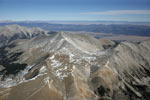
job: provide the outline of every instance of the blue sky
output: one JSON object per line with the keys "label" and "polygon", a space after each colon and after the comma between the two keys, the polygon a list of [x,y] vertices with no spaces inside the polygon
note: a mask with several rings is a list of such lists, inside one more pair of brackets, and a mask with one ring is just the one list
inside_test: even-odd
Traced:
{"label": "blue sky", "polygon": [[115,21],[150,21],[150,0],[0,0],[0,20],[93,20],[91,21],[96,20]]}

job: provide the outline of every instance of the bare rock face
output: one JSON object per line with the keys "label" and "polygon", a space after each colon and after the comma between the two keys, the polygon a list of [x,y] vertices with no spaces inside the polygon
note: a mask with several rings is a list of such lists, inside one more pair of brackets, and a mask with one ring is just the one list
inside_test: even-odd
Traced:
{"label": "bare rock face", "polygon": [[[0,100],[149,100],[150,90],[150,41],[140,42],[142,43],[136,43],[122,42],[119,44],[114,46],[112,45],[105,48],[103,43],[96,39],[88,35],[72,34],[64,32],[58,32],[57,34],[53,34],[50,36],[45,36],[29,39],[24,40],[20,39],[14,41],[7,45],[0,48],[0,80]],[[111,42],[109,40],[108,44]],[[107,42],[104,43],[107,45]]]}

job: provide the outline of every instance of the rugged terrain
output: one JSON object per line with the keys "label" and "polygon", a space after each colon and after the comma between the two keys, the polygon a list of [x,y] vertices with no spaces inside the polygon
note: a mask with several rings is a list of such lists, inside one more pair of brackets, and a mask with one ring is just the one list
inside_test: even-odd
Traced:
{"label": "rugged terrain", "polygon": [[[74,34],[67,32],[47,32],[44,34],[35,36],[28,38],[22,38],[18,37],[6,43],[3,43],[0,48],[0,100],[149,100],[150,96],[150,41],[138,42],[139,43],[124,42],[116,43],[112,41],[104,40],[99,40],[89,35],[85,34]],[[18,32],[13,32],[19,35],[22,34],[15,29]],[[2,34],[6,35],[5,31],[7,31],[4,29]],[[23,28],[27,29],[29,28],[21,27],[19,30]],[[6,27],[12,27],[11,25]]]}

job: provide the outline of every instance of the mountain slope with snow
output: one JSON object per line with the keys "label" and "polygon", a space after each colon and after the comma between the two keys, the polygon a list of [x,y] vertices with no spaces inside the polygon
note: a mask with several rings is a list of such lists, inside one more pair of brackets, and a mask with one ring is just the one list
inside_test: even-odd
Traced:
{"label": "mountain slope with snow", "polygon": [[30,39],[20,39],[14,40],[6,45],[0,47],[0,100],[149,100],[150,90],[150,53],[150,41],[146,41],[138,43],[124,42],[119,43],[115,45],[115,42],[103,40],[100,41],[96,39],[89,35],[83,34],[74,34],[67,32],[55,32],[54,34],[35,37]]}

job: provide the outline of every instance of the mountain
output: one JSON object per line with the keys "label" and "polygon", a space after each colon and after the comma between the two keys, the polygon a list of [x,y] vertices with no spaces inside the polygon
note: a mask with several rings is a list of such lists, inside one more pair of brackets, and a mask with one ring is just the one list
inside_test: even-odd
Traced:
{"label": "mountain", "polygon": [[150,97],[147,95],[149,95],[150,85],[149,86],[150,78],[149,79],[150,73],[149,75],[150,70],[149,65],[150,65],[149,60],[150,62],[149,53],[150,49],[149,44],[150,46],[150,41],[146,41],[138,44],[134,43],[124,42],[121,43],[113,49],[113,53],[108,59],[106,64],[104,66],[106,67],[101,67],[97,70],[94,73],[92,77],[92,82],[95,89],[96,91],[98,88],[99,93],[104,96],[107,95],[108,95],[115,98],[112,99],[117,100],[129,100],[127,99],[134,100],[148,100]]}
{"label": "mountain", "polygon": [[17,39],[10,42],[6,45],[0,47],[0,100],[65,100],[149,100],[150,90],[150,50],[150,41],[138,42],[140,43],[124,42],[116,43],[112,41],[104,40],[99,40],[89,35],[85,34],[75,34],[67,32],[54,32],[56,33],[47,36],[45,35],[27,39]]}
{"label": "mountain", "polygon": [[28,48],[32,47],[33,48],[38,48],[36,47],[44,48],[46,48],[42,50],[49,52],[48,51],[64,50],[63,51],[67,50],[72,51],[77,50],[75,49],[79,50],[83,52],[94,53],[98,51],[103,50],[103,48],[100,42],[96,39],[89,35],[83,34],[73,34],[65,32],[59,32],[55,34],[54,34],[49,37],[47,37],[37,38],[33,39],[26,44],[24,44],[29,46]]}
{"label": "mountain", "polygon": [[37,27],[35,28],[27,28],[22,26],[16,25],[5,25],[7,26],[0,27],[0,42],[6,41],[11,42],[12,40],[19,39],[19,38],[22,39],[27,39],[32,38],[36,36],[41,36],[46,35],[47,36],[48,35],[48,31],[42,29]]}

